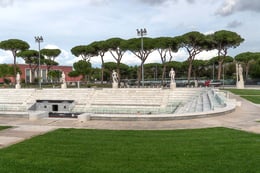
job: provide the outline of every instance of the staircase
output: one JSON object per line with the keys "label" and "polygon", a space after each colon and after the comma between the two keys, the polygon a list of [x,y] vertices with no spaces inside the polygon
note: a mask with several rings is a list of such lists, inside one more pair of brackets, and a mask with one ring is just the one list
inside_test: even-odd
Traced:
{"label": "staircase", "polygon": [[204,112],[211,111],[217,108],[222,108],[225,106],[225,102],[222,97],[221,99],[218,93],[217,95],[213,89],[205,89],[204,91],[202,90],[198,95],[194,95],[191,99],[186,101],[187,102],[182,103],[182,105],[177,109],[175,113],[179,114],[197,112]]}

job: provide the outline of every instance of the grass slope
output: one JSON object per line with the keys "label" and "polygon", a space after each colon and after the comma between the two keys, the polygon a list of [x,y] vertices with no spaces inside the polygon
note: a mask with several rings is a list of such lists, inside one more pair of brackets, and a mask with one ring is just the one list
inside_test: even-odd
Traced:
{"label": "grass slope", "polygon": [[234,93],[234,94],[241,95],[260,95],[260,90],[256,89],[226,89],[228,90]]}
{"label": "grass slope", "polygon": [[260,90],[254,89],[226,89],[229,91],[246,99],[254,103],[259,104],[260,104]]}
{"label": "grass slope", "polygon": [[195,172],[206,173],[206,172],[217,173],[243,173],[248,172],[253,173],[260,172],[260,135],[222,128],[212,128],[210,129],[187,130],[165,131],[120,131],[98,130],[60,129],[31,139],[4,149],[0,150],[0,173],[16,172],[23,173],[48,173],[52,172],[59,173],[69,172],[82,173],[164,173],[191,173]]}
{"label": "grass slope", "polygon": [[5,130],[3,129],[12,128],[9,126],[0,126],[0,130]]}
{"label": "grass slope", "polygon": [[244,96],[242,95],[240,96],[256,104],[260,104],[260,96]]}

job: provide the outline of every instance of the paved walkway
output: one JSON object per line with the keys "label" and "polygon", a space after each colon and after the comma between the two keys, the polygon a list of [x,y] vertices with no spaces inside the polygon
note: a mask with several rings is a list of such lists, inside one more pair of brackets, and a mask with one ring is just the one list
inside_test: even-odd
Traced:
{"label": "paved walkway", "polygon": [[22,141],[30,138],[37,135],[43,134],[56,129],[61,128],[75,128],[98,129],[103,129],[126,130],[158,130],[181,129],[208,128],[209,127],[224,127],[236,129],[260,134],[260,105],[256,105],[249,102],[235,95],[231,95],[231,97],[236,99],[242,103],[242,107],[237,107],[235,111],[229,114],[214,117],[193,119],[183,120],[161,121],[89,121],[85,123],[81,123],[76,119],[60,119],[50,118],[41,120],[33,121],[29,121],[28,119],[22,118],[0,117],[0,125],[13,126],[13,128],[8,129],[0,131],[0,148],[2,148]]}

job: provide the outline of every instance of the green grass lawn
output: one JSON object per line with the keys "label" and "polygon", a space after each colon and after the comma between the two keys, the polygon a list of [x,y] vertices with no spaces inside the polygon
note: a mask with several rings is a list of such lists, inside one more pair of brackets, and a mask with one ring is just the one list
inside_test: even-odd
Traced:
{"label": "green grass lawn", "polygon": [[256,89],[226,89],[229,91],[246,99],[254,103],[259,104],[260,104],[260,90]]}
{"label": "green grass lawn", "polygon": [[0,150],[0,173],[6,173],[14,172],[25,173],[89,173],[175,173],[208,173],[260,173],[260,135],[224,128],[212,128],[210,129],[186,130],[158,131],[121,131],[99,130],[61,129],[49,133]]}
{"label": "green grass lawn", "polygon": [[10,128],[10,126],[0,126],[0,130],[4,130],[5,129]]}
{"label": "green grass lawn", "polygon": [[226,89],[228,90],[235,94],[240,95],[259,95],[260,97],[260,90],[258,89]]}
{"label": "green grass lawn", "polygon": [[242,95],[240,96],[254,103],[259,104],[260,104],[260,96],[244,96]]}

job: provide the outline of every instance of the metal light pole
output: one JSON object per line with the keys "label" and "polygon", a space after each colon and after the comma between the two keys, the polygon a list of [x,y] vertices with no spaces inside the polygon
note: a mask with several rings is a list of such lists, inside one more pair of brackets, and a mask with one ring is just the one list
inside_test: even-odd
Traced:
{"label": "metal light pole", "polygon": [[213,67],[212,72],[213,70],[212,79],[214,82],[214,75],[215,71],[214,73],[215,67],[215,63],[213,63]]}
{"label": "metal light pole", "polygon": [[[143,55],[143,36],[147,35],[147,31],[145,27],[144,29],[139,29],[141,30],[137,29],[137,35],[141,37],[141,56],[144,56]],[[141,67],[142,73],[142,86],[144,86],[144,66],[142,61]],[[142,60],[143,62],[143,58],[145,57],[142,57]]]}
{"label": "metal light pole", "polygon": [[41,88],[41,81],[40,68],[40,64],[41,66],[40,61],[40,43],[43,42],[43,37],[41,36],[35,36],[35,42],[39,43],[38,44],[39,57],[38,58],[38,78],[39,82],[38,80],[39,84],[39,88]]}

